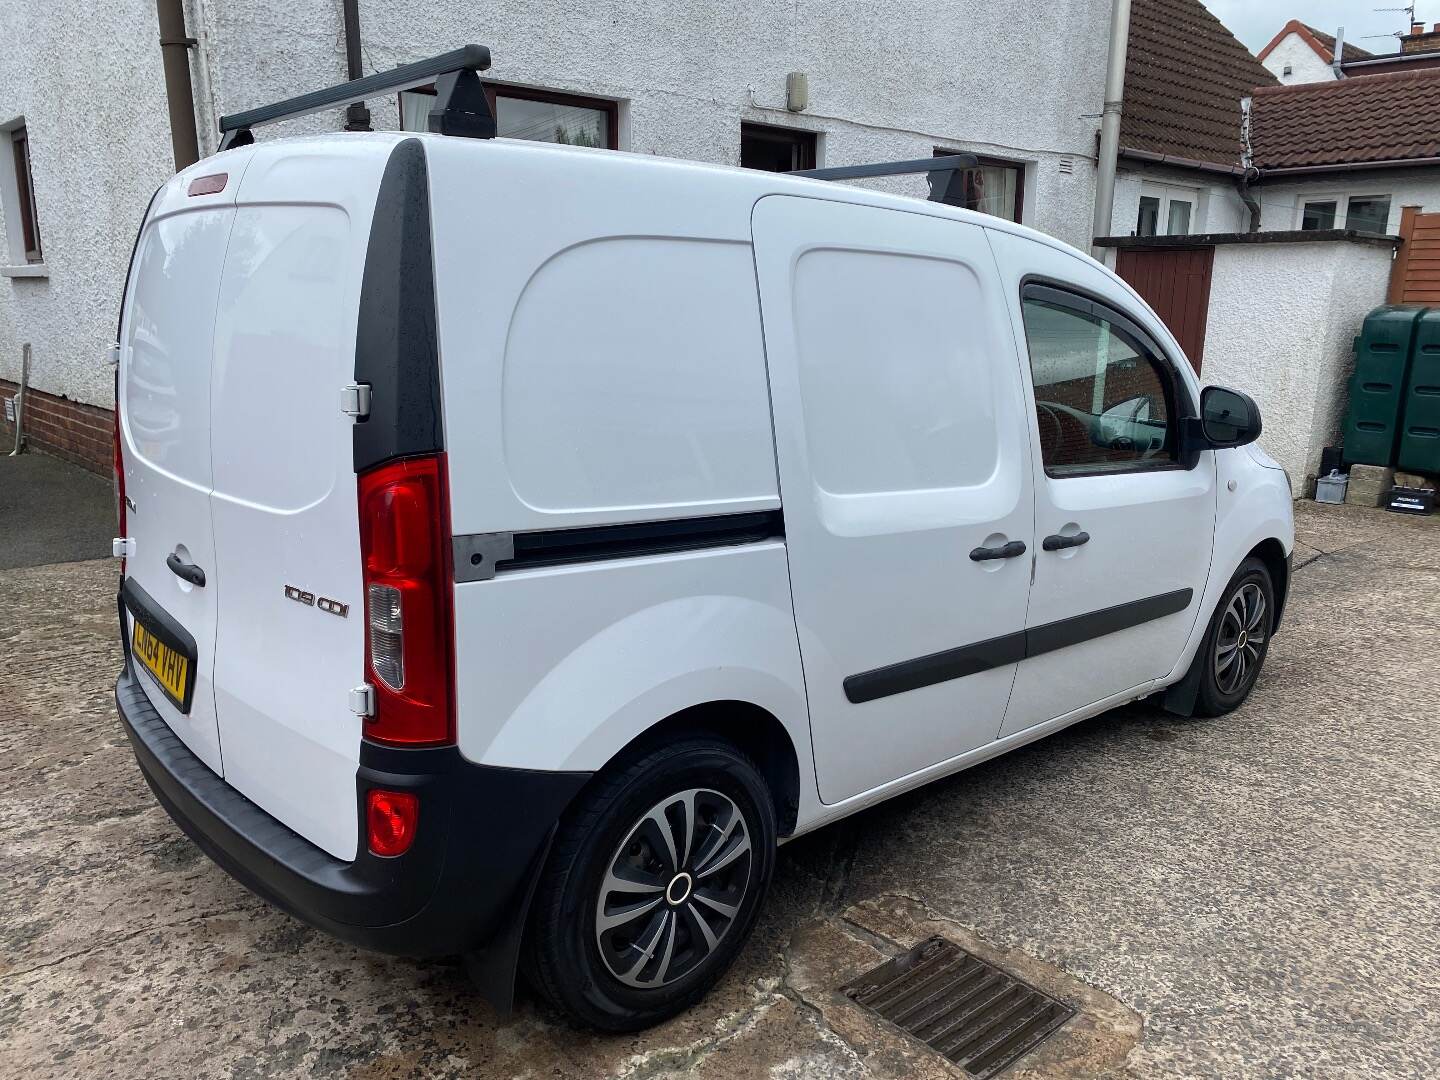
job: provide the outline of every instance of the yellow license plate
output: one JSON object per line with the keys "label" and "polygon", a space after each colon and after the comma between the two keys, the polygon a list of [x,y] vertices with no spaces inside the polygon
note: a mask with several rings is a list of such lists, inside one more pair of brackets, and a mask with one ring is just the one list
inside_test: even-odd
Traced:
{"label": "yellow license plate", "polygon": [[186,690],[189,672],[189,659],[154,636],[140,623],[136,620],[132,640],[132,653],[145,669],[151,673],[178,707],[184,708]]}

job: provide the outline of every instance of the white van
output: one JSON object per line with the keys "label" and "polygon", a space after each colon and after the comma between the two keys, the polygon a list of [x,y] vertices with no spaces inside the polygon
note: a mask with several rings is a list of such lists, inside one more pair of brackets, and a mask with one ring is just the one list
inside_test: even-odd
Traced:
{"label": "white van", "polygon": [[339,937],[398,954],[465,954],[491,998],[508,1005],[516,967],[574,1021],[616,1031],[650,1024],[697,1001],[738,953],[766,895],[778,843],[1135,699],[1160,692],[1174,711],[1215,716],[1249,695],[1284,606],[1293,531],[1288,478],[1254,443],[1261,419],[1245,395],[1200,385],[1172,334],[1128,286],[1093,260],[1028,228],[945,205],[811,179],[602,151],[440,135],[350,134],[240,145],[185,170],[156,193],[136,244],[120,321],[117,409],[125,666],[116,701],[145,777],[174,820],[221,866],[272,902]]}

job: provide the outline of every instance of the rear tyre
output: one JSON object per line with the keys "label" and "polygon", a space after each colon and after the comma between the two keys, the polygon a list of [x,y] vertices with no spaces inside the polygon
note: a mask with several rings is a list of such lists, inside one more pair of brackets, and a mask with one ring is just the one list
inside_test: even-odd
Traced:
{"label": "rear tyre", "polygon": [[772,798],[756,767],[742,754],[721,740],[697,735],[617,763],[603,773],[566,816],[538,885],[527,936],[527,973],[535,988],[575,1023],[608,1031],[634,1031],[654,1024],[696,1003],[728,968],[749,935],[770,884],[776,846],[776,823]]}
{"label": "rear tyre", "polygon": [[1201,667],[1195,714],[1213,718],[1232,711],[1246,700],[1254,686],[1266,657],[1274,621],[1275,604],[1273,586],[1269,572],[1262,560],[1253,557],[1245,559],[1230,581],[1212,618],[1204,644],[1195,662]]}

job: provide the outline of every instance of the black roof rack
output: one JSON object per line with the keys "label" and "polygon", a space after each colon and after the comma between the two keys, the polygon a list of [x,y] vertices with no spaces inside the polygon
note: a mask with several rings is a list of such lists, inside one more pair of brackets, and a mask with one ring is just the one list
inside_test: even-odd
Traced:
{"label": "black roof rack", "polygon": [[435,83],[438,98],[428,117],[428,131],[477,138],[494,138],[497,129],[477,73],[489,69],[491,62],[490,50],[484,46],[471,44],[428,59],[240,113],[220,117],[221,150],[254,142],[253,127],[363,100],[384,93]]}
{"label": "black roof rack", "polygon": [[960,172],[979,167],[978,157],[971,154],[954,154],[921,159],[792,171],[789,175],[828,181],[838,181],[920,173],[929,173],[930,201],[945,202],[959,199]]}

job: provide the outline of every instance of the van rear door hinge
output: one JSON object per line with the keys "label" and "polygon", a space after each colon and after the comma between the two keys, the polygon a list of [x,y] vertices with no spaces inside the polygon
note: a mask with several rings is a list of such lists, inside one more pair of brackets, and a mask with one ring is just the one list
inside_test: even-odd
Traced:
{"label": "van rear door hinge", "polygon": [[371,386],[367,384],[350,384],[343,387],[341,393],[341,409],[344,414],[362,419],[369,417],[371,405]]}
{"label": "van rear door hinge", "polygon": [[349,690],[348,701],[350,711],[362,717],[372,717],[375,712],[375,698],[373,686],[367,683]]}

